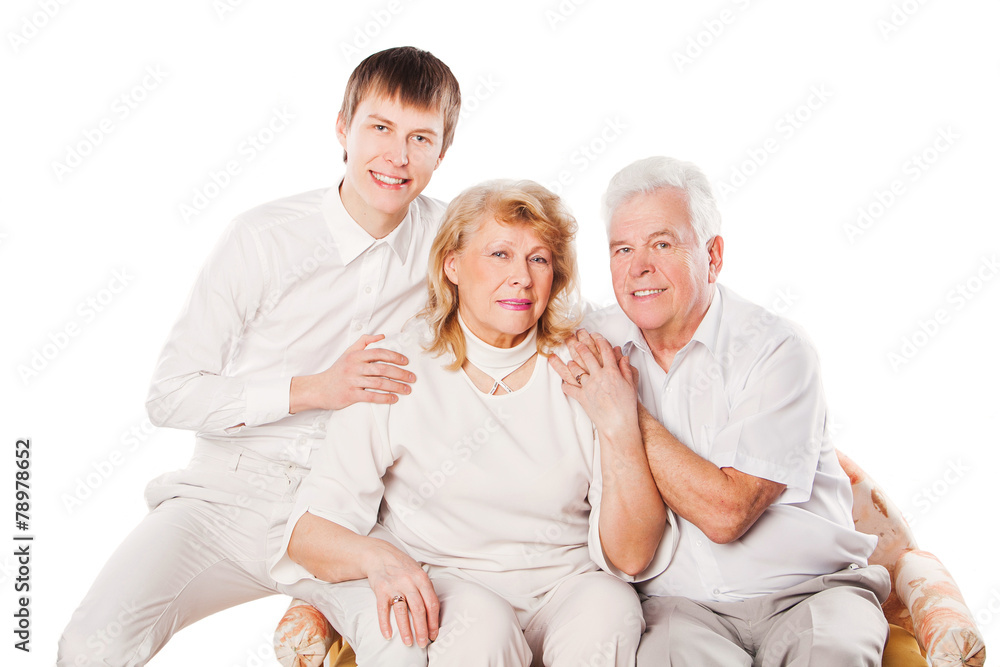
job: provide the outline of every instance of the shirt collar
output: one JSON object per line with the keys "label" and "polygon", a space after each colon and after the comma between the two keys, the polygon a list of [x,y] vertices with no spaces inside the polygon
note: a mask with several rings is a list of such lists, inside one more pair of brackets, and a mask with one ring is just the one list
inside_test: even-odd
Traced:
{"label": "shirt collar", "polygon": [[337,244],[342,262],[346,265],[352,262],[367,250],[378,243],[384,243],[389,246],[400,261],[405,261],[412,235],[412,219],[414,202],[411,202],[410,209],[405,217],[395,229],[382,239],[375,239],[358,224],[349,214],[343,204],[339,190],[342,179],[337,186],[332,187],[325,193],[322,204],[323,216]]}
{"label": "shirt collar", "polygon": [[[688,344],[695,341],[699,342],[706,346],[713,355],[717,346],[723,310],[721,288],[716,284],[709,308]],[[648,344],[638,326],[629,320],[625,341],[625,345],[642,350],[648,354],[651,354]],[[628,352],[623,345],[623,351]]]}

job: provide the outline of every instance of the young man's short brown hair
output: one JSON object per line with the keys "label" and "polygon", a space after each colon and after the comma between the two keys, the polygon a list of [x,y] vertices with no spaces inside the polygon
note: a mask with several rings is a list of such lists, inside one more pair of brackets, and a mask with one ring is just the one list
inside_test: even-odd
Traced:
{"label": "young man's short brown hair", "polygon": [[376,95],[399,100],[402,104],[425,110],[441,110],[443,117],[443,135],[441,149],[442,156],[452,143],[459,115],[461,99],[459,84],[448,66],[432,54],[414,47],[406,46],[387,49],[369,56],[356,67],[348,81],[340,113],[345,125],[349,125],[358,106],[367,96]]}

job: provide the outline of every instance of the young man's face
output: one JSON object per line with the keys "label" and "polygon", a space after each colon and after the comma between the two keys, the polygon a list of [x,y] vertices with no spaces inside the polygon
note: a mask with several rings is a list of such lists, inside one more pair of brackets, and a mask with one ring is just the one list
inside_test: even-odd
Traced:
{"label": "young man's face", "polygon": [[442,158],[443,114],[438,110],[424,110],[400,104],[397,100],[383,97],[369,97],[360,101],[349,127],[340,116],[337,121],[337,136],[347,155],[346,173],[341,195],[347,209],[360,223],[371,222],[376,226],[391,225],[389,231],[405,217],[410,203],[423,191]]}

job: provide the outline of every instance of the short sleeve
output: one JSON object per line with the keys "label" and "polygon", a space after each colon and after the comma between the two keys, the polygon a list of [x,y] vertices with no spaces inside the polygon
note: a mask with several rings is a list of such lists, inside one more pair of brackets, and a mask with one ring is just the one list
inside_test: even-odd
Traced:
{"label": "short sleeve", "polygon": [[762,353],[751,368],[744,386],[738,390],[732,404],[729,421],[715,436],[712,443],[712,462],[721,467],[732,467],[744,473],[787,485],[786,491],[777,499],[779,503],[799,503],[809,499],[820,453],[825,437],[826,408],[817,355],[810,345],[800,337],[790,336]]}

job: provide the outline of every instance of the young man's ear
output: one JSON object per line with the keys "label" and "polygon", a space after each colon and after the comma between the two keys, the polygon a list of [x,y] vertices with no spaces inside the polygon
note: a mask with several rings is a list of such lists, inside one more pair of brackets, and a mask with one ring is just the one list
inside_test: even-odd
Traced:
{"label": "young man's ear", "polygon": [[337,138],[342,147],[346,150],[347,134],[348,126],[343,117],[344,114],[338,113],[335,126]]}

